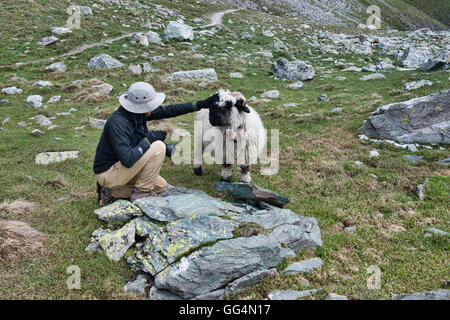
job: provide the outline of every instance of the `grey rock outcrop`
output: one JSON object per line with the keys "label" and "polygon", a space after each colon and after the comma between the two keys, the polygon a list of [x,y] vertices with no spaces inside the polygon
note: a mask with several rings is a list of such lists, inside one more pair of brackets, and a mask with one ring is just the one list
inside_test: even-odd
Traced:
{"label": "grey rock outcrop", "polygon": [[[116,231],[102,232],[100,237],[92,237],[93,242],[89,247],[104,249],[108,257],[116,261],[122,258],[127,250],[126,261],[134,271],[148,275],[154,282],[148,298],[156,300],[191,299],[223,299],[226,294],[236,294],[267,277],[277,273],[275,267],[281,263],[286,256],[293,257],[301,248],[311,248],[322,245],[319,226],[316,219],[301,216],[289,210],[266,205],[264,210],[242,201],[231,203],[212,197],[201,191],[179,187],[170,187],[159,196],[136,200],[133,204],[123,200],[95,211],[102,220],[110,222],[115,221],[127,224]],[[246,233],[242,231],[252,227],[257,233]],[[140,282],[137,291],[141,290]]]}
{"label": "grey rock outcrop", "polygon": [[403,52],[403,54],[398,57],[399,64],[404,67],[409,68],[417,68],[428,61],[428,58],[426,54],[412,46],[411,46]]}
{"label": "grey rock outcrop", "polygon": [[287,80],[309,80],[314,79],[315,71],[313,66],[303,61],[297,60],[290,62],[285,58],[281,58],[277,60],[272,64],[272,71],[274,76],[280,79]]}
{"label": "grey rock outcrop", "polygon": [[361,129],[366,135],[392,139],[405,143],[450,143],[450,89],[439,93],[434,94],[401,102],[389,104],[381,107],[374,111]]}
{"label": "grey rock outcrop", "polygon": [[187,40],[192,41],[194,38],[194,33],[193,28],[185,24],[178,22],[174,21],[170,21],[166,28],[164,32],[165,39],[168,40],[174,39],[179,40]]}
{"label": "grey rock outcrop", "polygon": [[121,67],[125,66],[121,63],[121,62],[106,54],[102,54],[94,57],[89,61],[88,66],[90,68],[109,69]]}
{"label": "grey rock outcrop", "polygon": [[442,289],[437,289],[439,290],[435,290],[424,292],[420,292],[409,294],[402,294],[394,295],[393,298],[395,300],[450,300],[450,290]]}

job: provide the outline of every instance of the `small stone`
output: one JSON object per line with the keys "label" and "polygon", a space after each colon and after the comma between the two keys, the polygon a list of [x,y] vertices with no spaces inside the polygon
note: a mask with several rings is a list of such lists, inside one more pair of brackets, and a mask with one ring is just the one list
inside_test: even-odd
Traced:
{"label": "small stone", "polygon": [[97,88],[98,92],[105,95],[109,95],[112,91],[114,87],[111,85],[107,83],[103,83],[103,84],[92,86],[95,88]]}
{"label": "small stone", "polygon": [[326,94],[322,94],[318,97],[317,101],[320,102],[327,102],[328,100],[327,96]]}
{"label": "small stone", "polygon": [[169,74],[166,79],[169,80],[178,80],[186,82],[200,81],[213,82],[217,81],[218,79],[216,72],[213,68],[209,68],[207,69],[194,70],[186,71],[180,71]]}
{"label": "small stone", "polygon": [[33,86],[38,86],[42,88],[52,87],[53,85],[53,83],[49,81],[46,81],[41,80],[34,82],[32,86],[35,87]]}
{"label": "small stone", "polygon": [[45,68],[45,71],[50,72],[65,72],[66,70],[66,65],[64,63],[60,62],[57,62],[50,65]]}
{"label": "small stone", "polygon": [[369,152],[369,159],[376,157],[379,157],[380,155],[378,151],[377,150],[373,150]]}
{"label": "small stone", "polygon": [[279,98],[280,94],[281,93],[277,90],[269,90],[271,91],[267,91],[260,95],[262,96],[259,97],[263,98],[274,99]]}
{"label": "small stone", "polygon": [[419,80],[421,81],[416,81],[405,83],[403,87],[403,90],[409,91],[414,90],[420,88],[424,86],[432,86],[433,84],[431,81],[427,80]]}
{"label": "small stone", "polygon": [[344,231],[350,233],[352,233],[356,231],[356,226],[352,226],[344,228]]}
{"label": "small stone", "polygon": [[403,157],[413,163],[418,163],[421,159],[422,161],[423,156],[409,155],[404,155]]}
{"label": "small stone", "polygon": [[14,86],[13,87],[9,87],[5,88],[2,89],[2,93],[4,93],[10,95],[22,93],[22,89],[18,88]]}
{"label": "small stone", "polygon": [[105,252],[106,256],[110,259],[117,262],[123,257],[125,253],[135,242],[135,226],[134,222],[130,222],[123,226],[122,228],[102,236],[99,240],[100,245]]}
{"label": "small stone", "polygon": [[103,130],[107,120],[97,119],[95,119],[89,118],[89,125],[94,128],[98,129]]}
{"label": "small stone", "polygon": [[60,101],[61,97],[60,95],[56,95],[58,96],[54,96],[49,99],[47,103],[55,103],[59,101]]}
{"label": "small stone", "polygon": [[448,236],[446,237],[450,236],[450,233],[448,232],[443,231],[433,227],[431,227],[425,230],[437,236]]}
{"label": "small stone", "polygon": [[342,113],[343,109],[341,108],[334,108],[329,112],[334,113]]}
{"label": "small stone", "polygon": [[1,101],[0,99],[0,103],[5,104],[9,104],[9,101],[6,99],[2,99]]}
{"label": "small stone", "polygon": [[64,35],[62,34],[72,33],[72,32],[69,28],[65,27],[52,27],[50,30],[52,34],[57,35]]}
{"label": "small stone", "polygon": [[90,68],[110,69],[122,67],[124,66],[121,62],[106,54],[102,54],[94,57],[89,61],[88,66]]}
{"label": "small stone", "polygon": [[296,300],[299,298],[307,297],[311,295],[311,293],[314,293],[318,291],[316,290],[306,290],[302,291],[288,290],[277,290],[269,292],[268,297],[269,300]]}
{"label": "small stone", "polygon": [[130,65],[127,70],[127,72],[128,72],[134,75],[140,75],[142,73],[142,69],[140,65]]}
{"label": "small stone", "polygon": [[354,164],[358,166],[361,166],[365,164],[359,161],[355,161]]}
{"label": "small stone", "polygon": [[348,300],[348,298],[344,296],[335,294],[336,293],[330,293],[326,296],[325,300]]}
{"label": "small stone", "polygon": [[367,75],[360,78],[361,81],[376,80],[381,79],[385,79],[385,76],[383,74],[379,73],[372,73],[374,74]]}
{"label": "small stone", "polygon": [[234,78],[241,79],[243,78],[243,75],[241,73],[237,72],[235,73],[230,73],[230,78]]}
{"label": "small stone", "polygon": [[302,81],[297,81],[297,82],[287,85],[286,88],[294,90],[297,90],[303,87],[304,85]]}
{"label": "small stone", "polygon": [[50,36],[42,39],[38,42],[37,43],[38,45],[43,46],[47,46],[54,43],[58,41],[59,39],[54,36]]}
{"label": "small stone", "polygon": [[41,108],[43,104],[42,105],[43,97],[39,95],[32,95],[27,97],[26,102],[32,107],[37,108]]}
{"label": "small stone", "polygon": [[108,222],[120,222],[127,221],[131,219],[137,215],[142,214],[141,210],[130,202],[125,200],[118,200],[113,203],[107,206],[98,209],[94,211],[94,212],[100,220]]}
{"label": "small stone", "polygon": [[424,194],[425,188],[423,184],[419,185],[418,185],[416,189],[417,194],[420,200],[424,200],[425,198],[425,192]]}
{"label": "small stone", "polygon": [[311,259],[299,262],[296,262],[290,265],[286,268],[283,271],[284,274],[289,274],[306,273],[310,272],[316,269],[322,267],[323,263],[322,259],[318,258],[315,258]]}
{"label": "small stone", "polygon": [[38,137],[44,135],[44,134],[41,130],[37,129],[33,129],[35,130],[32,130],[32,135]]}
{"label": "small stone", "polygon": [[146,62],[142,64],[143,68],[143,72],[146,73],[155,72],[156,70],[149,64],[151,63]]}

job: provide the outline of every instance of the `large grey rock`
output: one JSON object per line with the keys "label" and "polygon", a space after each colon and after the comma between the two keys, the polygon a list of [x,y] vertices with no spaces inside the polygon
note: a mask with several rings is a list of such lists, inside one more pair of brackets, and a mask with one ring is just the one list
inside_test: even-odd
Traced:
{"label": "large grey rock", "polygon": [[361,129],[366,135],[392,139],[405,143],[411,143],[415,142],[422,143],[450,143],[450,89],[442,92],[401,102],[389,104],[381,107],[374,111]]}
{"label": "large grey rock", "polygon": [[205,247],[193,253],[187,257],[183,257],[180,261],[172,265],[156,276],[155,283],[157,287],[168,290],[185,299],[192,298],[199,295],[219,289],[236,279],[257,270],[272,268],[276,266],[282,261],[280,244],[273,241],[267,237],[260,235],[247,238],[242,238],[220,241],[210,247]]}
{"label": "large grey rock", "polygon": [[403,54],[398,57],[399,64],[404,67],[409,68],[417,68],[428,61],[428,58],[426,54],[412,46],[411,46],[403,52]]}
{"label": "large grey rock", "polygon": [[89,62],[88,65],[89,68],[110,69],[122,67],[124,66],[121,62],[106,54],[102,54],[92,58]]}
{"label": "large grey rock", "polygon": [[201,81],[214,82],[218,80],[217,74],[213,68],[209,68],[207,69],[194,70],[186,71],[180,71],[172,73],[167,76],[167,80],[178,80],[186,82],[199,81]]}
{"label": "large grey rock", "polygon": [[285,274],[289,274],[304,273],[310,272],[316,269],[321,267],[323,263],[322,259],[318,258],[315,258],[311,259],[298,262],[293,263],[283,270],[284,275]]}
{"label": "large grey rock", "polygon": [[274,76],[280,79],[287,80],[309,80],[314,79],[315,71],[313,66],[305,62],[297,60],[290,62],[285,58],[281,58],[277,60],[272,64],[272,71]]}
{"label": "large grey rock", "polygon": [[192,41],[194,38],[194,33],[193,28],[183,23],[178,22],[174,21],[170,21],[166,28],[164,32],[165,39],[168,40],[174,39],[179,40],[187,40]]}
{"label": "large grey rock", "polygon": [[216,191],[228,193],[232,195],[234,199],[238,200],[242,200],[263,201],[277,206],[282,207],[290,202],[289,198],[282,196],[276,193],[251,184],[243,183],[238,183],[216,182],[213,187]]}
{"label": "large grey rock", "polygon": [[450,290],[446,289],[437,289],[439,290],[434,290],[425,292],[421,292],[409,294],[402,294],[394,295],[393,298],[395,300],[450,300]]}

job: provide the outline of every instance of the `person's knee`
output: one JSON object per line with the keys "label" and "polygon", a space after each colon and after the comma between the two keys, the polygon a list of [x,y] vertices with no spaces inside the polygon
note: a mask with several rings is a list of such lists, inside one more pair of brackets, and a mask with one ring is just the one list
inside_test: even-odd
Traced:
{"label": "person's knee", "polygon": [[166,151],[166,147],[164,143],[164,142],[158,140],[158,141],[153,142],[148,150],[144,153],[143,157],[145,162],[153,160],[159,158],[164,158]]}
{"label": "person's knee", "polygon": [[166,150],[166,146],[165,143],[159,140],[156,141],[151,144],[150,150],[151,149],[153,148],[155,151],[156,152],[160,152],[164,154],[165,154]]}

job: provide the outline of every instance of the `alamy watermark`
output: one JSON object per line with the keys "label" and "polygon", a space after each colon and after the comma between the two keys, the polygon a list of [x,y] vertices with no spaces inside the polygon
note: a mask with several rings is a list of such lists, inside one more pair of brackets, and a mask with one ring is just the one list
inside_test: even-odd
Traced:
{"label": "alamy watermark", "polygon": [[367,6],[366,13],[370,15],[366,20],[366,24],[361,24],[358,26],[362,29],[363,29],[367,28],[371,30],[380,29],[381,27],[381,8],[375,5],[372,5],[368,7]]}
{"label": "alamy watermark", "polygon": [[81,289],[81,271],[79,266],[77,265],[70,265],[66,270],[66,272],[69,276],[66,281],[67,287],[69,290],[80,289]]}
{"label": "alamy watermark", "polygon": [[72,29],[81,29],[81,6],[75,5],[70,5],[66,11],[68,15],[69,13],[69,18],[67,19],[66,24],[67,28]]}

